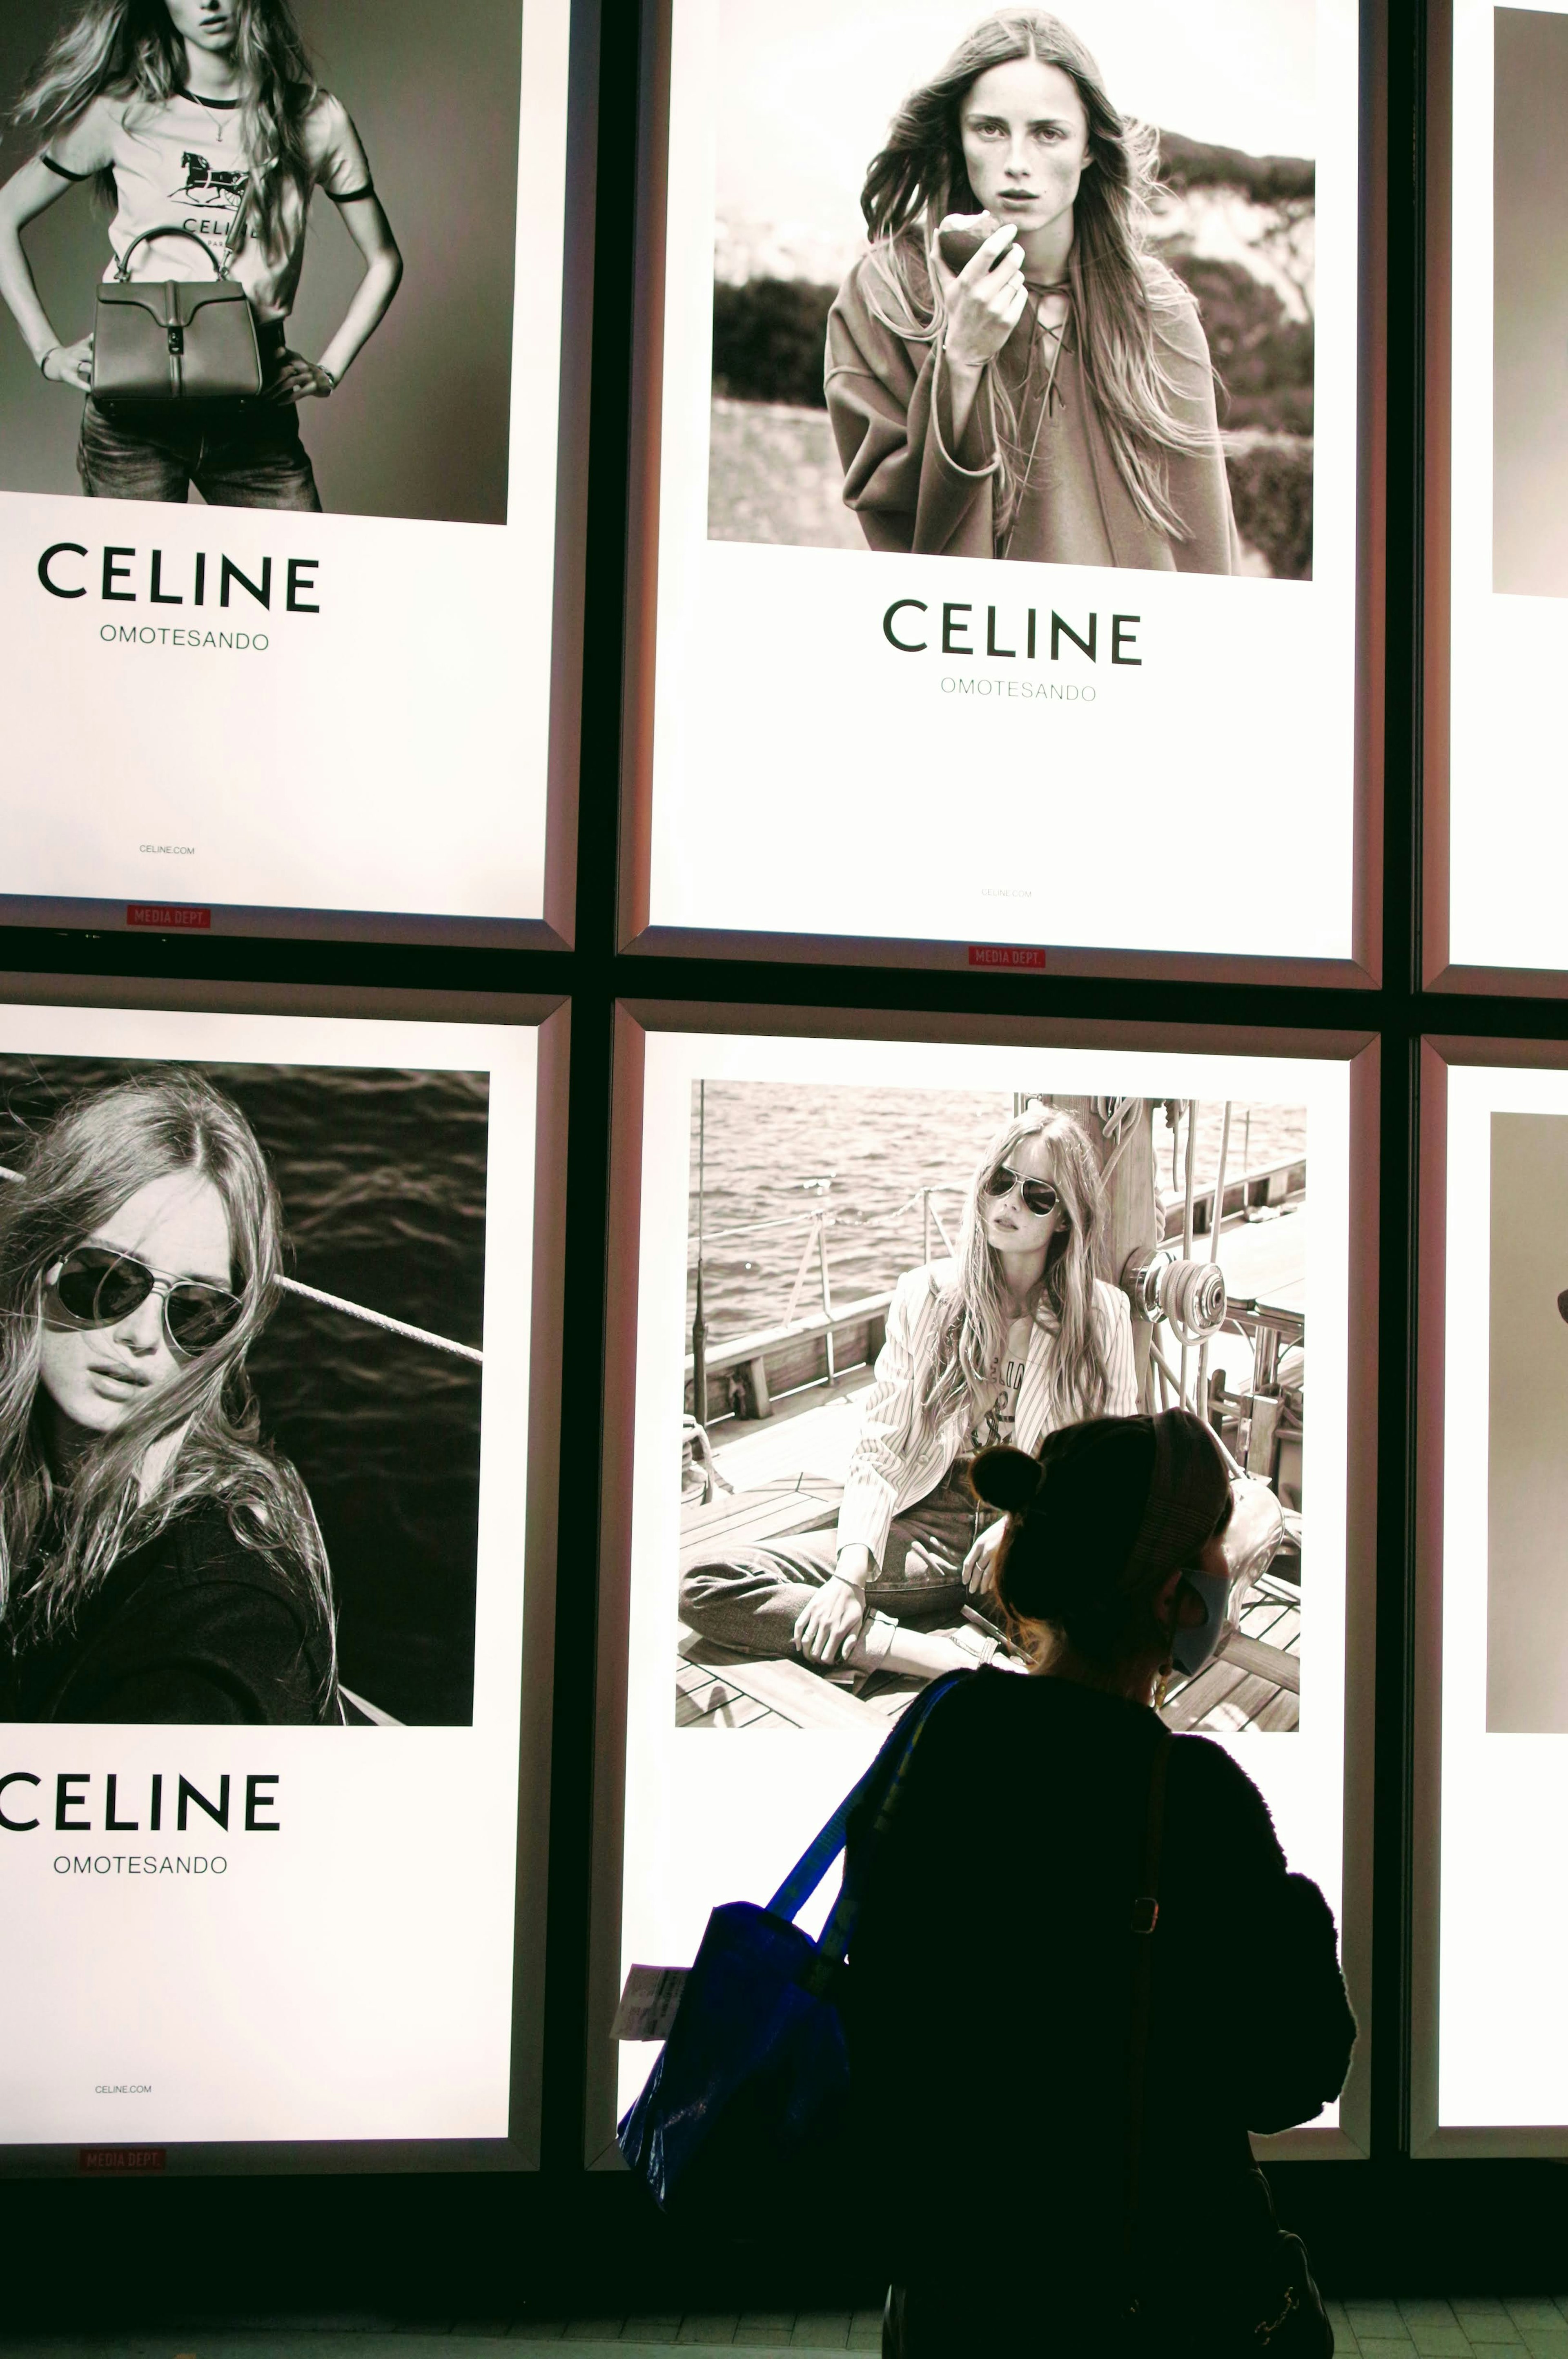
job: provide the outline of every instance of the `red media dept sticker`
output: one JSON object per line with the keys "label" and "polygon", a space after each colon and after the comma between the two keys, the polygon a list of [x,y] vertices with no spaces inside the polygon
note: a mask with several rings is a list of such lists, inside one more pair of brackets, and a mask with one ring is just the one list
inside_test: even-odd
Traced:
{"label": "red media dept sticker", "polygon": [[986,968],[1008,971],[1044,971],[1046,966],[1046,952],[1044,947],[986,944],[968,946],[968,959],[970,968]]}
{"label": "red media dept sticker", "polygon": [[129,904],[126,908],[125,922],[128,928],[146,928],[162,930],[210,929],[211,923],[211,908],[145,904]]}
{"label": "red media dept sticker", "polygon": [[153,2147],[87,2147],[79,2150],[79,2172],[88,2175],[124,2175],[162,2173],[167,2168],[167,2148]]}

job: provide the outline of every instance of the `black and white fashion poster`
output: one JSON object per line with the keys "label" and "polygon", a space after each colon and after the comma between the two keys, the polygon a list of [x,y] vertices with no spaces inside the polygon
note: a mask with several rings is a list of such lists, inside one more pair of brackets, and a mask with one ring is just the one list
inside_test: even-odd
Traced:
{"label": "black and white fashion poster", "polygon": [[1560,1945],[1568,1936],[1568,1908],[1556,1878],[1538,1869],[1555,1846],[1568,1803],[1568,1634],[1563,1605],[1563,1420],[1568,1403],[1563,1217],[1568,1211],[1568,1073],[1455,1061],[1447,1065],[1441,1418],[1441,1592],[1434,1603],[1433,1683],[1441,1679],[1441,1715],[1432,1710],[1431,1889],[1437,1953],[1423,1975],[1436,1999],[1433,2129],[1560,2129],[1568,2123],[1568,2054],[1561,2001]]}
{"label": "black and white fashion poster", "polygon": [[1357,504],[1357,24],[1346,0],[1208,0],[1194,13],[1138,0],[995,11],[879,0],[771,9],[757,0],[671,0],[657,534],[658,613],[649,917],[656,927],[1327,958],[1350,956]]}
{"label": "black and white fashion poster", "polygon": [[1345,1659],[1347,1090],[1344,1067],[1295,1060],[931,1044],[650,1034],[646,1055],[622,1964],[688,1962],[711,1905],[767,1897],[926,1680],[987,1664],[1027,1675],[1039,1636],[1009,1618],[993,1576],[1004,1524],[979,1504],[967,1474],[977,1451],[998,1440],[1031,1451],[1065,1424],[1199,1403],[1266,1540],[1238,1570],[1213,1642],[1169,1679],[1162,1709],[1169,1725],[1231,1746],[1268,1795],[1288,1849],[1335,1891],[1339,1882]]}
{"label": "black and white fashion poster", "polygon": [[1568,170],[1558,129],[1568,96],[1568,14],[1559,5],[1492,7],[1488,0],[1455,0],[1453,15],[1454,108],[1449,276],[1453,288],[1450,470],[1451,545],[1448,756],[1449,959],[1455,964],[1553,969],[1568,965],[1558,880],[1568,843],[1555,784],[1562,769],[1555,687],[1568,647],[1568,538],[1563,527],[1568,378],[1562,326],[1568,292]]}
{"label": "black and white fashion poster", "polygon": [[1563,1534],[1568,1519],[1568,1457],[1562,1445],[1568,1430],[1568,1268],[1556,1283],[1553,1260],[1568,1233],[1568,1114],[1496,1114],[1492,1118],[1487,1549],[1487,1725],[1489,1732],[1568,1735],[1568,1587],[1563,1581]]}
{"label": "black and white fashion poster", "polygon": [[550,718],[567,169],[569,0],[483,0],[445,15],[395,0],[368,12],[343,0],[37,0],[0,24],[0,668],[5,685],[9,793],[0,854],[0,893],[16,902],[109,904],[118,925],[255,923],[269,910],[507,922],[541,920]]}
{"label": "black and white fashion poster", "polygon": [[5,1292],[0,1462],[0,1867],[27,2038],[0,2044],[0,2140],[7,2145],[505,2138],[510,2116],[524,1577],[535,1049],[533,1030],[381,1020],[9,1008],[0,1018],[0,1289]]}

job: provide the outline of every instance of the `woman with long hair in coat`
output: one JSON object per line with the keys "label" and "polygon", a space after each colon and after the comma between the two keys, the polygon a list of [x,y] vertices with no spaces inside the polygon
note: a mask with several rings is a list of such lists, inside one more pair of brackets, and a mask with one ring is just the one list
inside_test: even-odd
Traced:
{"label": "woman with long hair in coat", "polygon": [[874,549],[1212,573],[1236,571],[1238,549],[1207,345],[1193,298],[1149,244],[1158,135],[1117,112],[1088,49],[1060,19],[1034,8],[1010,8],[987,17],[960,44],[943,70],[905,99],[867,174],[861,202],[871,247],[848,276],[828,320],[825,391],[845,475],[844,495]]}

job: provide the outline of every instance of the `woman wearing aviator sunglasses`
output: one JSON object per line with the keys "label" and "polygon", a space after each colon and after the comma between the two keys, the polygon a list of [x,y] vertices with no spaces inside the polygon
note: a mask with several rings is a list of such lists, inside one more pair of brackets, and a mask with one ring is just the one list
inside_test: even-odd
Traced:
{"label": "woman wearing aviator sunglasses", "polygon": [[1098,1275],[1105,1213],[1098,1167],[1087,1136],[1069,1114],[1035,1105],[1002,1129],[974,1174],[955,1257],[910,1271],[895,1288],[872,1386],[867,1391],[837,1527],[690,1566],[681,1582],[682,1617],[705,1636],[752,1657],[794,1656],[826,1671],[840,1665],[923,1678],[976,1660],[976,1647],[954,1630],[968,1596],[989,1590],[1003,1524],[978,1505],[965,1477],[977,1451],[1004,1441],[1032,1451],[1047,1433],[1095,1415],[1130,1416],[1138,1405],[1127,1299]]}
{"label": "woman wearing aviator sunglasses", "polygon": [[0,1190],[0,1720],[137,1723],[305,1723],[339,1719],[330,1574],[310,1501],[294,1468],[260,1443],[244,1359],[276,1300],[282,1232],[277,1197],[256,1140],[241,1113],[200,1076],[174,1070],[130,1078],[69,1103],[37,1138],[18,1184]]}

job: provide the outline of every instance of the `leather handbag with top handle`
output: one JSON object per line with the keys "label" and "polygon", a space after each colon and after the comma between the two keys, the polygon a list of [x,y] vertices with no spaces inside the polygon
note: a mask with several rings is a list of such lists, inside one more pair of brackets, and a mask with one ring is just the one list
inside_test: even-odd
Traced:
{"label": "leather handbag with top handle", "polygon": [[[229,256],[219,259],[197,234],[171,225],[143,232],[119,258],[115,275],[98,288],[91,391],[99,404],[172,404],[257,397],[263,390],[263,368],[253,309],[245,288],[229,276]],[[132,280],[128,273],[132,256],[144,243],[161,237],[187,237],[212,264],[212,280]]]}

